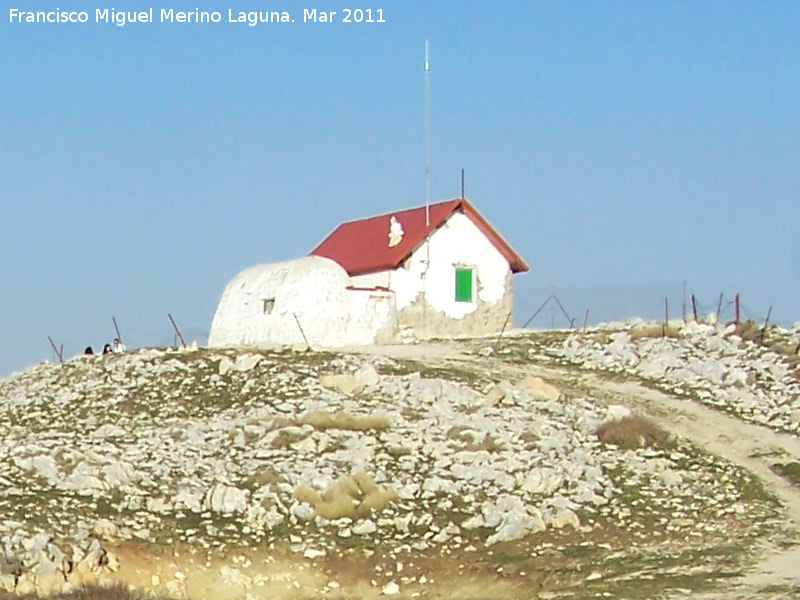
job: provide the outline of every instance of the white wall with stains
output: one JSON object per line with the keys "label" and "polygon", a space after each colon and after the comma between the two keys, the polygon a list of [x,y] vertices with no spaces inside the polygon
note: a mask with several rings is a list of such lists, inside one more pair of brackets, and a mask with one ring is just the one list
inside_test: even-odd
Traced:
{"label": "white wall with stains", "polygon": [[[366,287],[383,286],[395,291],[397,301],[397,310],[401,311],[424,298],[432,308],[453,319],[461,319],[477,310],[480,303],[496,303],[503,300],[507,292],[509,265],[504,257],[466,215],[456,212],[437,230],[430,236],[429,241],[415,250],[403,266],[398,269],[353,277],[353,285]],[[472,267],[475,274],[475,299],[471,302],[460,302],[455,300],[455,267]]]}
{"label": "white wall with stains", "polygon": [[336,347],[373,344],[379,334],[385,335],[387,330],[393,331],[396,320],[393,294],[347,289],[352,283],[344,269],[334,261],[321,257],[312,256],[290,261],[255,266],[244,270],[228,283],[218,304],[212,323],[208,346],[263,346],[303,344],[305,335],[312,347]]}

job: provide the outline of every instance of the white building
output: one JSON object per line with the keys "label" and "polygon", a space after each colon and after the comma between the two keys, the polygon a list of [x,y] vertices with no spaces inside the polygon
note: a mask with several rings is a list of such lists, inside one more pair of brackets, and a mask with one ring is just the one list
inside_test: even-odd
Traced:
{"label": "white building", "polygon": [[340,224],[307,258],[246,269],[228,284],[215,313],[209,340],[211,346],[309,343],[316,347],[336,347],[387,342],[410,336],[418,338],[496,333],[512,323],[512,274],[528,271],[528,266],[466,199],[457,199]]}
{"label": "white building", "polygon": [[314,347],[339,347],[349,345],[368,345],[382,339],[391,339],[396,330],[393,296],[387,292],[352,289],[349,276],[342,267],[329,259],[313,256],[294,260],[251,267],[241,272],[227,285],[219,302],[213,319],[208,342],[210,346],[262,346],[308,344]]}
{"label": "white building", "polygon": [[355,286],[363,288],[388,289],[394,294],[398,328],[413,331],[417,337],[487,334],[498,332],[511,321],[512,301],[511,274],[528,271],[528,267],[499,234],[466,199],[461,198],[345,223],[336,228],[311,254],[330,258],[344,267]]}

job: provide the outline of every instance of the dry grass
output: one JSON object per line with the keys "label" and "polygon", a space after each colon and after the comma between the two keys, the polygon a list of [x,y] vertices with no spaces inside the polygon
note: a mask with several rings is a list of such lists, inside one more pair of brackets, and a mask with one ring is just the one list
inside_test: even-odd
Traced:
{"label": "dry grass", "polygon": [[307,503],[313,506],[317,516],[331,520],[346,517],[360,517],[365,516],[372,512],[381,512],[393,501],[397,498],[397,493],[393,490],[377,485],[372,477],[368,473],[360,472],[353,475],[348,475],[338,480],[327,490],[321,493],[306,485],[302,484],[295,489],[295,497],[298,501]]}
{"label": "dry grass", "polygon": [[244,441],[245,445],[251,444],[257,440],[258,436],[244,428],[238,427],[234,427],[228,430],[228,435],[229,441],[233,443],[241,436]]}
{"label": "dry grass", "polygon": [[673,338],[680,338],[680,332],[678,328],[673,326],[665,326],[661,324],[659,325],[649,325],[636,327],[630,330],[630,336],[633,341],[643,339],[664,337]]}
{"label": "dry grass", "polygon": [[506,449],[506,446],[502,443],[498,443],[498,441],[486,433],[483,439],[468,443],[464,446],[464,450],[470,452],[480,452],[484,451],[490,453],[500,452]]}
{"label": "dry grass", "polygon": [[788,462],[790,463],[772,465],[771,469],[791,482],[795,486],[800,486],[800,463],[796,462]]}
{"label": "dry grass", "polygon": [[775,326],[768,326],[765,328],[763,324],[750,320],[739,322],[735,329],[734,334],[747,341],[770,348],[788,357],[796,357],[795,349],[796,345],[791,345],[787,341],[775,336],[776,329]]}
{"label": "dry grass", "polygon": [[362,416],[355,416],[346,411],[339,411],[332,413],[321,411],[316,411],[307,413],[301,417],[299,422],[304,425],[308,424],[319,430],[335,429],[359,431],[378,430],[384,430],[390,428],[390,421],[388,417],[376,415]]}
{"label": "dry grass", "polygon": [[[86,586],[69,593],[55,594],[47,597],[51,600],[155,600],[158,598],[166,598],[163,596],[157,596],[129,590],[128,587],[122,584],[116,584],[110,587],[98,586]],[[7,592],[0,589],[0,600],[35,600],[41,597],[34,594],[19,595],[12,592]]]}
{"label": "dry grass", "polygon": [[733,333],[746,341],[761,345],[765,340],[767,336],[762,336],[762,326],[754,321],[740,321]]}
{"label": "dry grass", "polygon": [[756,343],[760,343],[762,338],[762,326],[755,322],[750,320],[738,322],[734,333],[742,339]]}
{"label": "dry grass", "polygon": [[447,438],[454,441],[461,442],[463,445],[462,449],[466,451],[473,452],[485,451],[490,453],[504,450],[506,448],[504,444],[499,442],[488,434],[485,434],[481,437],[476,437],[477,433],[470,428],[462,426],[453,426],[447,433]]}
{"label": "dry grass", "polygon": [[738,336],[744,341],[749,341],[760,346],[767,348],[780,355],[795,369],[800,365],[800,356],[797,351],[800,345],[792,339],[788,339],[784,336],[776,335],[777,330],[775,326],[768,326],[765,330],[764,325],[751,320],[741,321],[736,327],[734,334]]}
{"label": "dry grass", "polygon": [[669,434],[649,419],[635,414],[621,419],[604,422],[595,430],[599,440],[604,443],[617,446],[624,449],[633,449],[643,447],[664,447],[669,440]]}
{"label": "dry grass", "polygon": [[519,440],[524,444],[524,449],[530,449],[536,446],[541,438],[541,432],[535,429],[528,429],[519,436]]}
{"label": "dry grass", "polygon": [[610,342],[610,337],[608,333],[604,331],[598,331],[593,334],[592,339],[601,345],[608,345]]}
{"label": "dry grass", "polygon": [[779,341],[773,342],[767,337],[765,344],[771,350],[782,356],[787,363],[796,369],[800,364],[800,356],[795,351],[797,344],[791,344]]}
{"label": "dry grass", "polygon": [[289,449],[291,445],[300,441],[301,441],[307,437],[307,432],[291,432],[281,428],[275,435],[270,442],[271,447],[278,449]]}
{"label": "dry grass", "polygon": [[270,467],[267,467],[253,473],[247,478],[246,482],[248,486],[254,489],[257,489],[264,486],[272,486],[277,483],[284,481],[285,477],[280,473]]}
{"label": "dry grass", "polygon": [[474,440],[473,429],[463,426],[454,426],[449,429],[446,435],[447,439],[458,441],[470,443]]}

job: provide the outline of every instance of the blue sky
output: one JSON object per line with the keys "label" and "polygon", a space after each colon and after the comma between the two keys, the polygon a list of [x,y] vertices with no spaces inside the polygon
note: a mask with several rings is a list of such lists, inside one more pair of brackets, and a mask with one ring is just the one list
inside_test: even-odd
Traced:
{"label": "blue sky", "polygon": [[[56,10],[58,2],[21,0],[0,10],[0,207],[0,375],[53,357],[46,336],[64,345],[67,357],[112,340],[115,315],[128,345],[165,344],[174,340],[166,314],[171,313],[190,340],[206,335],[224,284],[246,266],[304,256],[341,221],[425,203],[423,41],[431,43],[432,200],[459,196],[460,169],[466,169],[466,195],[531,265],[531,273],[516,279],[518,320],[533,312],[549,289],[583,290],[586,306],[619,293],[618,309],[634,315],[645,310],[622,292],[640,286],[673,291],[684,281],[706,306],[740,291],[750,313],[790,323],[799,318],[800,244],[796,212],[800,181],[800,2],[516,2],[387,0],[361,8],[382,9],[385,23],[302,23],[303,8],[342,12],[347,3],[229,0],[167,3],[77,1],[61,4],[90,13],[88,24],[10,24],[8,10]],[[95,24],[95,8],[124,10],[164,9],[220,11],[222,24]],[[288,10],[295,23],[249,25],[226,23],[229,11]]]}

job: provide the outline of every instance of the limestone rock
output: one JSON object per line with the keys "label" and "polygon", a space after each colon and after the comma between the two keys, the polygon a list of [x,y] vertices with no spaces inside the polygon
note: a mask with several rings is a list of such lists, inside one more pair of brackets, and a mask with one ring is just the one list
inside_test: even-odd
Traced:
{"label": "limestone rock", "polygon": [[357,381],[364,387],[372,387],[378,385],[380,382],[380,376],[374,366],[368,363],[361,366],[354,374]]}
{"label": "limestone rock", "polygon": [[362,535],[360,536],[368,535],[377,531],[377,526],[372,520],[363,520],[358,523],[352,528],[352,532],[356,535]]}
{"label": "limestone rock", "polygon": [[36,593],[41,597],[46,597],[58,592],[66,581],[66,576],[59,569],[55,563],[47,561],[39,563],[34,572],[34,584],[36,589]]}
{"label": "limestone rock", "polygon": [[382,591],[383,595],[391,596],[396,595],[400,593],[400,587],[396,582],[392,581],[383,586]]}
{"label": "limestone rock", "polygon": [[521,538],[530,533],[535,533],[546,529],[545,523],[541,515],[534,508],[533,515],[523,511],[507,513],[497,529],[496,533],[487,538],[486,545],[489,546],[499,542],[513,541]]}
{"label": "limestone rock", "polygon": [[336,374],[334,375],[325,375],[320,378],[320,384],[324,387],[335,390],[347,395],[353,395],[357,394],[364,388],[364,384],[357,379],[353,374]]}
{"label": "limestone rock", "polygon": [[625,418],[631,417],[633,413],[630,409],[624,406],[620,405],[609,405],[606,411],[605,417],[604,421],[614,421],[621,420]]}
{"label": "limestone rock", "polygon": [[225,375],[234,369],[234,361],[227,356],[223,356],[220,360],[218,370],[219,375],[223,376]]}
{"label": "limestone rock", "polygon": [[249,492],[235,487],[222,484],[218,484],[210,489],[204,500],[204,505],[207,509],[224,514],[243,513],[246,509]]}
{"label": "limestone rock", "polygon": [[117,536],[118,530],[117,526],[111,521],[107,519],[100,519],[95,524],[92,531],[97,536],[106,539],[113,539]]}
{"label": "limestone rock", "polygon": [[521,487],[525,490],[533,494],[544,495],[550,495],[559,489],[564,484],[564,476],[550,468],[544,467],[529,471],[526,475],[522,483]]}
{"label": "limestone rock", "polygon": [[234,369],[239,372],[247,372],[253,370],[263,360],[263,356],[259,354],[254,354],[246,354],[238,355],[233,366]]}
{"label": "limestone rock", "polygon": [[14,591],[17,585],[18,581],[25,571],[22,560],[18,557],[14,556],[5,556],[0,559],[0,589],[10,592]]}
{"label": "limestone rock", "polygon": [[500,386],[494,385],[489,391],[486,395],[486,405],[492,407],[493,407],[501,403],[505,398],[507,394]]}
{"label": "limestone rock", "polygon": [[23,596],[36,594],[36,588],[35,577],[32,572],[29,571],[24,573],[18,580],[16,586],[13,590],[15,594]]}
{"label": "limestone rock", "polygon": [[[678,449],[644,448],[629,453],[597,441],[596,430],[605,418],[619,419],[631,413],[623,407],[605,407],[597,398],[561,395],[559,388],[533,376],[512,387],[500,372],[490,374],[499,383],[485,395],[474,389],[480,378],[453,376],[448,369],[413,372],[395,359],[319,352],[304,358],[285,349],[254,351],[230,349],[186,353],[155,351],[129,352],[106,361],[76,360],[67,365],[44,365],[0,381],[6,417],[0,416],[6,451],[0,478],[0,502],[14,506],[14,519],[0,520],[0,541],[6,554],[21,557],[16,566],[0,562],[0,586],[13,587],[17,579],[31,592],[46,585],[45,578],[68,575],[70,584],[92,583],[110,576],[119,563],[100,543],[158,542],[204,550],[270,545],[277,531],[296,554],[310,560],[338,556],[341,548],[385,542],[413,551],[477,548],[534,534],[543,529],[592,528],[596,516],[619,518],[622,526],[630,525],[640,505],[625,506],[624,487],[635,484],[644,504],[655,498],[682,516],[712,498],[714,508],[730,516],[741,509],[741,519],[761,517],[749,502],[735,509],[739,491],[727,467],[699,465]],[[706,325],[693,324],[675,338],[636,337],[615,329],[554,341],[549,348],[528,348],[526,339],[508,340],[495,359],[547,356],[588,369],[607,369],[742,415],[746,419],[800,433],[800,384],[775,352]],[[401,587],[413,581],[412,555],[390,558],[386,571],[374,574],[376,595],[393,578]],[[91,497],[49,506],[53,531],[41,533],[25,515],[42,509],[51,496],[64,497],[67,489]],[[195,573],[186,569],[184,582],[165,570],[157,581],[161,593],[169,583],[182,598]],[[232,585],[261,587],[258,579],[238,570],[225,572]],[[93,506],[114,518],[100,520],[82,507]],[[315,492],[302,499],[295,494],[303,481]],[[403,580],[391,565],[401,558],[407,566]],[[75,547],[75,569],[69,573],[70,548]],[[329,420],[304,421],[304,416],[316,414]],[[198,555],[196,565],[212,563]],[[460,528],[449,522],[458,513]]]}
{"label": "limestone rock", "polygon": [[540,378],[535,376],[528,376],[518,385],[535,399],[538,400],[555,401],[559,399],[561,393],[559,389]]}
{"label": "limestone rock", "polygon": [[16,577],[20,577],[24,571],[23,562],[21,558],[14,556],[5,556],[0,559],[0,575],[8,575]]}
{"label": "limestone rock", "polygon": [[580,521],[578,515],[573,511],[569,509],[561,509],[552,517],[547,522],[548,526],[554,529],[562,529],[568,526],[572,527],[574,529],[578,529],[580,526]]}

